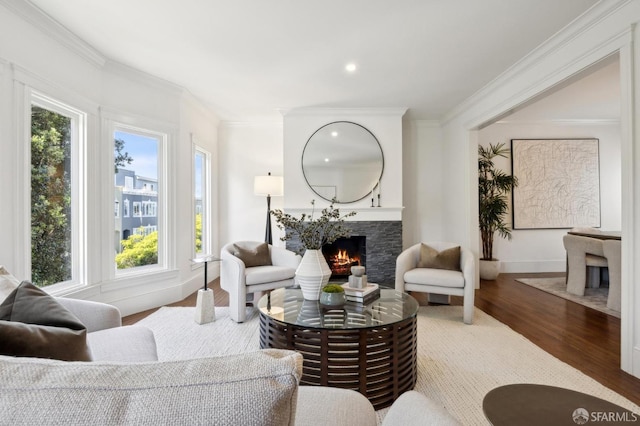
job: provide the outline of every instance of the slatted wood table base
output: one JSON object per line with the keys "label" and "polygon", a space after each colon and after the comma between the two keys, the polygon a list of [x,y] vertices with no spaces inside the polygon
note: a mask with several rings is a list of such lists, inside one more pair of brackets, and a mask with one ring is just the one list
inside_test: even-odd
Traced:
{"label": "slatted wood table base", "polygon": [[414,388],[417,378],[417,324],[415,316],[392,324],[376,327],[348,329],[312,328],[283,323],[261,312],[260,317],[260,342],[261,348],[291,349],[299,352],[304,356],[301,384],[328,386],[356,390],[368,398],[376,410],[389,406],[404,392]]}

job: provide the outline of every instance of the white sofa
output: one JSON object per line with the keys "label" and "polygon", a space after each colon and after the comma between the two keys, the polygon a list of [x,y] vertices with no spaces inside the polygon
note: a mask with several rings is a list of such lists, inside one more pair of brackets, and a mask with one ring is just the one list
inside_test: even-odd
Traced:
{"label": "white sofa", "polygon": [[[115,307],[101,303],[60,298],[60,302],[77,316],[88,328],[87,340],[94,362],[70,362],[37,358],[0,356],[0,424],[21,425],[47,424],[52,425],[257,425],[376,425],[376,416],[373,407],[365,397],[355,391],[325,387],[298,386],[302,371],[302,355],[293,351],[263,350],[233,356],[174,361],[157,361],[156,345],[151,330],[141,326],[121,326],[119,311]],[[404,394],[391,408],[383,425],[458,424],[447,412],[419,393],[411,391]]]}

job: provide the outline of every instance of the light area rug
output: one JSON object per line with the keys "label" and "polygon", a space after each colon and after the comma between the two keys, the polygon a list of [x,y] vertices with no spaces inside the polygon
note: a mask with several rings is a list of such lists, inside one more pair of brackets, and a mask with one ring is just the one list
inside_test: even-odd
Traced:
{"label": "light area rug", "polygon": [[607,308],[608,288],[586,288],[584,297],[571,294],[566,291],[566,282],[565,277],[551,277],[549,278],[518,278],[517,281],[557,296],[602,312],[615,317],[620,318],[620,312]]}
{"label": "light area rug", "polygon": [[[476,308],[473,325],[462,324],[462,306],[431,306],[420,307],[418,315],[418,377],[415,389],[443,406],[464,425],[489,425],[482,412],[482,401],[486,393],[498,386],[515,383],[535,383],[562,387],[586,393],[612,402],[640,414],[640,407],[551,355],[505,325]],[[259,323],[256,310],[248,310],[246,323],[237,324],[230,320],[227,307],[216,307],[216,322],[200,325],[194,321],[194,308],[164,307],[138,323],[152,329],[156,338],[160,360],[171,360],[236,354],[250,351],[259,350]],[[389,409],[378,410],[379,424]]]}

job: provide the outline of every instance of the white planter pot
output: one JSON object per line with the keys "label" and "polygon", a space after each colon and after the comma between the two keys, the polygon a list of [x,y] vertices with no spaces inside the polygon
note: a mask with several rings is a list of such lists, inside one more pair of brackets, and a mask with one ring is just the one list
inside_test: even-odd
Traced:
{"label": "white planter pot", "polygon": [[501,264],[499,260],[491,259],[493,260],[484,260],[480,259],[479,264],[479,270],[480,278],[484,280],[495,280],[498,276],[500,272]]}
{"label": "white planter pot", "polygon": [[323,286],[327,284],[331,275],[331,271],[321,251],[322,250],[306,250],[306,251],[296,271],[296,280],[302,291],[303,297],[307,300],[319,300],[321,290]]}

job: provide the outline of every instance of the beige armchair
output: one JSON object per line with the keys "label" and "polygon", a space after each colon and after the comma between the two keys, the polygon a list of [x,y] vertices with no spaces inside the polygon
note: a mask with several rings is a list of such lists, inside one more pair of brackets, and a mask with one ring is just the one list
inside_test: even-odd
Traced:
{"label": "beige armchair", "polygon": [[300,256],[284,248],[268,245],[269,256],[266,263],[271,263],[252,266],[248,266],[236,254],[240,250],[244,252],[254,251],[264,243],[251,241],[241,241],[225,245],[221,250],[221,270],[220,283],[222,288],[229,293],[229,311],[231,319],[237,322],[243,322],[246,317],[247,294],[255,295],[273,289],[292,286],[295,280],[295,272],[301,260]]}
{"label": "beige armchair", "polygon": [[[460,257],[459,270],[454,270],[427,268],[418,267],[421,259],[421,242],[403,251],[398,257],[396,263],[396,279],[395,288],[399,291],[414,291],[445,295],[463,296],[463,322],[470,325],[473,321],[475,288],[475,263],[473,253],[468,249],[460,246]],[[424,242],[428,246],[440,252],[460,245],[448,242]]]}
{"label": "beige armchair", "polygon": [[568,234],[563,236],[563,242],[567,255],[567,292],[576,295],[583,296],[587,285],[593,288],[599,287],[600,283],[600,268],[607,267],[608,263],[603,250],[603,240],[587,237]]}
{"label": "beige armchair", "polygon": [[607,308],[620,312],[621,308],[621,240],[603,240],[603,251],[607,261],[609,273],[609,289],[607,303]]}

